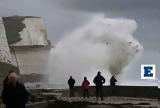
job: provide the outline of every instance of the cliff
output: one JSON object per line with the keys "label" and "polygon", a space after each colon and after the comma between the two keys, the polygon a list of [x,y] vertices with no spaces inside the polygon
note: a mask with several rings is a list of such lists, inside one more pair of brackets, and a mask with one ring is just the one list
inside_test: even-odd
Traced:
{"label": "cliff", "polygon": [[48,45],[47,33],[47,29],[45,27],[43,23],[43,19],[39,17],[22,16],[14,16],[10,17],[3,17],[4,26],[6,31],[6,34],[8,42],[11,46],[44,46]]}
{"label": "cliff", "polygon": [[51,48],[50,43],[47,36],[47,30],[43,23],[43,19],[41,17],[25,16],[12,16],[10,17],[0,17],[0,78],[1,82],[7,74],[8,74],[9,70],[13,70],[21,74],[38,73],[44,73],[46,68],[47,68],[48,56],[50,48]]}
{"label": "cliff", "polygon": [[0,18],[0,62],[10,63],[9,64],[11,63],[11,56],[8,43],[7,41],[6,34],[3,22],[2,18]]}
{"label": "cliff", "polygon": [[0,16],[0,86],[2,83],[4,78],[7,74],[10,69],[12,69],[16,71],[17,71],[17,69],[15,65],[14,67],[11,57],[11,55],[9,47],[6,36],[6,34],[2,18]]}

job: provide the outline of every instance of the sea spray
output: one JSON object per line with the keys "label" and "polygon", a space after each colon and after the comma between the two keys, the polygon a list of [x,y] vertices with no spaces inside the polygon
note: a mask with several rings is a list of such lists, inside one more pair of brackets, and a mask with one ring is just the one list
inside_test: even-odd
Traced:
{"label": "sea spray", "polygon": [[67,80],[71,74],[76,80],[76,84],[81,84],[81,82],[84,76],[87,76],[91,83],[92,83],[93,78],[98,70],[102,71],[102,75],[109,79],[111,75],[115,76],[123,72],[123,70],[134,58],[137,54],[141,52],[143,48],[141,44],[133,37],[133,34],[137,27],[137,23],[134,20],[128,19],[104,18],[103,16],[97,16],[92,19],[86,24],[82,27],[77,29],[70,33],[69,33],[63,37],[61,41],[59,41],[55,47],[51,52],[51,57],[50,61],[49,70],[48,71],[51,78],[51,83],[60,84],[67,84]]}

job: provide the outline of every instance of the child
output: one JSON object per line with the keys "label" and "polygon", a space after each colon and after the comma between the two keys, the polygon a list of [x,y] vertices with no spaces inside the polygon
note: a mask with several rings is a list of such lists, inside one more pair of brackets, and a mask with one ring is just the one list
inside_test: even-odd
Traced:
{"label": "child", "polygon": [[82,87],[84,91],[84,98],[85,98],[87,94],[87,98],[89,98],[89,91],[88,93],[90,83],[87,79],[87,77],[84,77],[84,80],[82,84]]}

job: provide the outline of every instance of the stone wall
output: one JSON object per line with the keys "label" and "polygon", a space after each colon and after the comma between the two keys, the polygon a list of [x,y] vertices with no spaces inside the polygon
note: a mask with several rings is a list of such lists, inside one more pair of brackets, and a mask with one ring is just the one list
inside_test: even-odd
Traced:
{"label": "stone wall", "polygon": [[[117,87],[104,86],[103,91],[103,93],[105,97],[110,96],[116,96],[129,97],[133,97],[148,98],[159,98],[160,95],[159,94],[160,90],[159,92],[158,87],[154,86],[156,87],[152,86],[115,86]],[[75,91],[75,95],[76,97],[79,96],[83,96],[83,90],[81,86],[76,86],[74,90]],[[90,96],[95,96],[96,90],[95,86],[91,86],[91,89],[90,87],[89,92]],[[69,93],[67,90],[63,92],[63,96],[68,96],[68,92]]]}

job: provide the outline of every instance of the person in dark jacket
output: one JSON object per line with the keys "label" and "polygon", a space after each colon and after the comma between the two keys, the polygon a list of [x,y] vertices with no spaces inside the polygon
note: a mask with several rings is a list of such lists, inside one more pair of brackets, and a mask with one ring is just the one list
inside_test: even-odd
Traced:
{"label": "person in dark jacket", "polygon": [[2,98],[3,102],[6,106],[6,108],[25,108],[25,104],[27,103],[29,94],[28,93],[24,85],[17,81],[19,80],[17,80],[18,76],[14,73],[12,73],[8,76],[8,80],[11,82],[7,85],[7,87],[3,89],[2,94]]}
{"label": "person in dark jacket", "polygon": [[110,80],[110,86],[116,86],[117,79],[116,81],[116,79],[113,75]]}
{"label": "person in dark jacket", "polygon": [[84,77],[84,81],[82,83],[83,93],[84,99],[87,95],[87,98],[89,98],[89,87],[90,83],[87,79],[87,77]]}
{"label": "person in dark jacket", "polygon": [[101,100],[105,100],[103,98],[103,85],[105,82],[105,78],[102,76],[100,70],[97,74],[97,75],[94,79],[93,81],[96,86],[96,96],[98,101],[98,97],[100,93]]}
{"label": "person in dark jacket", "polygon": [[4,80],[3,83],[3,89],[5,89],[9,83],[8,78],[9,75],[15,71],[11,70],[10,70],[8,74]]}
{"label": "person in dark jacket", "polygon": [[69,94],[70,97],[74,96],[74,89],[75,79],[71,78],[73,77],[71,75],[68,81],[69,89],[70,93]]}

